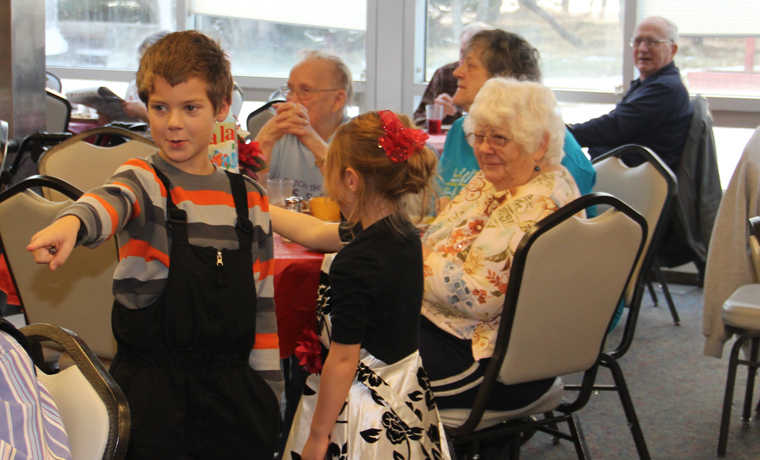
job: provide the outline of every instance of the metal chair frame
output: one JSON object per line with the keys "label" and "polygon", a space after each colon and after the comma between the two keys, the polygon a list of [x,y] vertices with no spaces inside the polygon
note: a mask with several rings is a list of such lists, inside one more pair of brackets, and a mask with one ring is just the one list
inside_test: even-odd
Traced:
{"label": "metal chair frame", "polygon": [[252,127],[253,120],[261,114],[271,108],[274,104],[286,102],[285,99],[276,98],[269,101],[254,110],[247,116],[246,121],[246,127],[250,133],[251,138],[255,138],[258,132],[262,128],[258,125],[257,129],[251,129]]}
{"label": "metal chair frame", "polygon": [[[641,154],[654,169],[661,174],[666,184],[666,191],[656,224],[649,230],[651,238],[642,255],[641,264],[628,283],[634,283],[626,290],[633,293],[624,297],[628,313],[620,342],[613,348],[601,353],[600,364],[610,370],[614,383],[609,385],[595,383],[592,388],[596,391],[617,391],[639,456],[642,460],[651,458],[619,361],[629,349],[633,341],[646,281],[654,263],[656,249],[664,233],[664,227],[670,207],[675,196],[676,180],[672,172],[656,154],[646,147],[633,144],[628,144],[614,149],[594,159],[591,164],[597,164],[611,157],[621,158],[626,153],[635,152]],[[581,385],[566,385],[565,388],[571,390],[581,390]],[[681,322],[674,308],[670,311],[676,323]],[[609,190],[597,190],[602,192],[615,193]],[[623,200],[627,197],[617,197]]]}
{"label": "metal chair frame", "polygon": [[[742,328],[726,325],[726,331],[737,336],[731,349],[722,412],[717,453],[718,457],[724,457],[726,453],[728,440],[728,432],[730,421],[737,369],[739,365],[747,366],[747,378],[743,408],[742,419],[745,424],[751,420],[751,409],[753,397],[753,392],[757,370],[760,366],[759,352],[760,348],[760,330]],[[750,239],[754,238],[756,242],[760,242],[760,215],[748,219],[750,234]],[[744,348],[749,340],[749,359],[743,359],[739,357],[740,350]],[[760,269],[760,262],[753,250],[753,263],[756,271]],[[760,401],[757,408],[760,409]]]}
{"label": "metal chair frame", "polygon": [[[24,327],[20,330],[32,344],[41,344],[45,342],[52,342],[61,347],[71,358],[78,369],[102,401],[106,409],[108,420],[108,432],[102,459],[123,459],[126,455],[130,434],[131,421],[129,404],[125,395],[120,387],[97,357],[77,334],[69,330],[48,323],[36,323]],[[69,437],[78,435],[79,439],[72,439],[72,448],[76,448],[77,443],[97,442],[97,440],[90,440],[79,430],[72,430],[73,426],[68,426]],[[81,424],[75,428],[81,428],[82,421],[81,416],[75,421]],[[42,368],[44,363],[36,361],[38,368]],[[65,424],[67,414],[62,414]],[[88,425],[94,422],[88,419]],[[55,378],[55,374],[47,378]],[[71,391],[79,391],[72,388]]]}
{"label": "metal chair frame", "polygon": [[[485,373],[469,415],[463,424],[457,427],[446,427],[447,434],[455,446],[470,446],[470,454],[476,454],[481,441],[488,438],[510,437],[511,460],[518,459],[522,436],[537,430],[551,434],[556,440],[565,439],[573,442],[578,458],[590,458],[576,413],[586,405],[595,387],[594,383],[599,365],[605,362],[605,355],[602,351],[605,340],[600,344],[599,354],[592,365],[583,371],[582,382],[575,400],[560,404],[555,410],[561,413],[546,412],[543,419],[517,419],[480,430],[475,430],[486,410],[489,395],[496,382],[497,376],[507,354],[527,258],[534,243],[545,233],[589,206],[609,205],[624,213],[641,226],[641,239],[634,259],[620,294],[624,295],[625,287],[634,274],[635,264],[641,256],[647,233],[647,224],[644,218],[621,200],[604,193],[592,193],[574,200],[539,222],[534,231],[524,236],[515,253],[512,265],[494,352]],[[561,432],[556,425],[561,422],[568,423],[569,433]],[[605,336],[612,320],[612,306]],[[627,394],[627,388],[623,379],[621,389]]]}

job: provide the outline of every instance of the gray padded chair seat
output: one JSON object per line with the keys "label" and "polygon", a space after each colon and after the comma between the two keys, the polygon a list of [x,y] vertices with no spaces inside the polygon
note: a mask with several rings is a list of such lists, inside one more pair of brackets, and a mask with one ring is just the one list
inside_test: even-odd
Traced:
{"label": "gray padded chair seat", "polygon": [[738,287],[735,291],[724,303],[722,316],[725,324],[744,329],[760,329],[760,284],[749,284]]}
{"label": "gray padded chair seat", "polygon": [[[561,378],[557,377],[552,385],[547,392],[535,401],[528,405],[522,408],[508,411],[498,411],[486,410],[475,430],[479,430],[493,426],[508,420],[515,419],[532,415],[551,411],[558,407],[562,401],[563,391],[564,386]],[[441,420],[444,426],[460,426],[466,421],[472,409],[458,409],[440,409],[439,411]]]}

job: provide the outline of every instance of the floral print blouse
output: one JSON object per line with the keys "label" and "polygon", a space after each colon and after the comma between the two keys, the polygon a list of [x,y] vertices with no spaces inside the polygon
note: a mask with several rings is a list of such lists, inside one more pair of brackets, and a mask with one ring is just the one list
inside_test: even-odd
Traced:
{"label": "floral print blouse", "polygon": [[532,229],[536,223],[565,204],[580,196],[578,189],[570,173],[560,165],[540,174],[529,182],[513,189],[499,191],[478,172],[465,187],[435,219],[423,237],[423,243],[432,250],[424,262],[424,294],[422,314],[441,329],[461,339],[471,339],[473,358],[477,360],[490,357],[493,352],[514,253],[524,234]]}

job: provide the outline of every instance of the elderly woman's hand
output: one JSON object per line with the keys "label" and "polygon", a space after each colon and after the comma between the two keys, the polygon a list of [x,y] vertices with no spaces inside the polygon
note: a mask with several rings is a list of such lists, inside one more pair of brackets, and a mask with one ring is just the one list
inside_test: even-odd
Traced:
{"label": "elderly woman's hand", "polygon": [[444,115],[449,116],[456,115],[457,109],[453,102],[452,96],[446,93],[441,93],[435,98],[434,103],[442,105],[444,109]]}

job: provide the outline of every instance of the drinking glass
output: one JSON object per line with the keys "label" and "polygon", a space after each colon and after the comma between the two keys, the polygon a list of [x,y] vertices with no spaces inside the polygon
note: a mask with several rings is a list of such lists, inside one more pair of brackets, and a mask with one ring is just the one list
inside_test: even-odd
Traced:
{"label": "drinking glass", "polygon": [[269,178],[266,180],[267,186],[267,191],[269,195],[269,200],[271,204],[281,206],[285,204],[285,199],[293,195],[294,179],[278,178]]}
{"label": "drinking glass", "polygon": [[442,134],[443,105],[434,103],[426,106],[426,110],[427,128],[429,134]]}
{"label": "drinking glass", "polygon": [[280,179],[281,183],[281,187],[282,199],[283,201],[293,195],[294,183],[294,179],[288,179],[284,178]]}
{"label": "drinking glass", "polygon": [[277,205],[282,205],[284,201],[284,196],[282,192],[282,184],[281,179],[272,178],[268,178],[266,182],[267,182],[267,191],[269,196],[269,200],[270,204]]}

